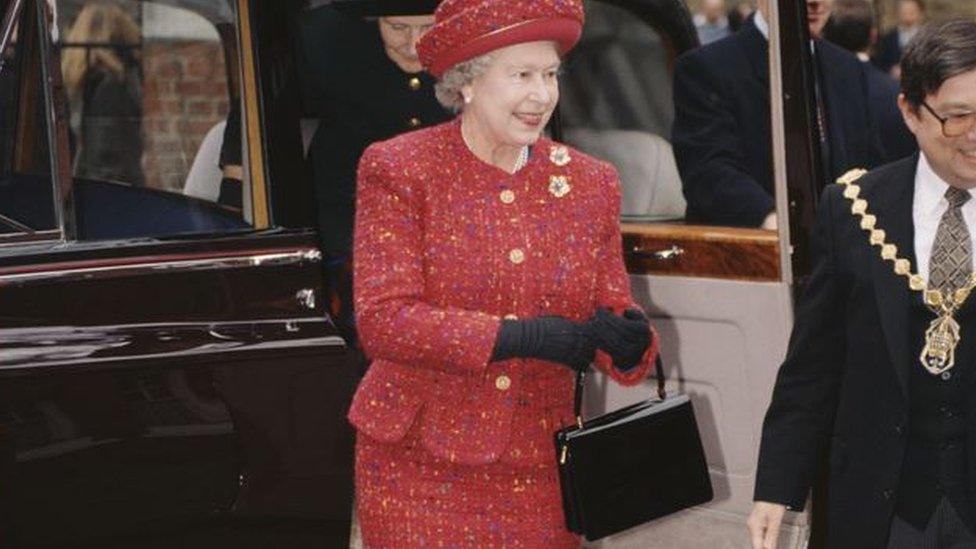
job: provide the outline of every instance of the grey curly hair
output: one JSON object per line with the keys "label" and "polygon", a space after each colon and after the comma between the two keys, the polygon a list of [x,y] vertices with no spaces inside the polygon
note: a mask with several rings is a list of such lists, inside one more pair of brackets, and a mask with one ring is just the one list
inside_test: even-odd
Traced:
{"label": "grey curly hair", "polygon": [[490,54],[485,54],[467,61],[461,62],[444,72],[440,79],[435,83],[435,95],[438,101],[446,108],[456,113],[460,112],[464,105],[461,89],[486,72],[493,60]]}

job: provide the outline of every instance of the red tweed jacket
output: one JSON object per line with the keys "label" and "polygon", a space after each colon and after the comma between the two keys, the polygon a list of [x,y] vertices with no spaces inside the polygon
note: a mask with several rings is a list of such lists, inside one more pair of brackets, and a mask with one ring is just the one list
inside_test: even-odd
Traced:
{"label": "red tweed jacket", "polygon": [[[371,145],[364,154],[359,165],[354,258],[354,287],[357,327],[366,353],[374,361],[356,392],[348,418],[359,430],[378,441],[399,442],[413,426],[427,450],[445,459],[473,465],[507,459],[517,462],[541,462],[554,459],[552,432],[572,421],[573,373],[567,368],[540,360],[489,361],[501,318],[558,315],[582,322],[603,306],[619,311],[634,306],[623,261],[619,226],[620,196],[616,171],[609,165],[544,138],[532,147],[528,164],[514,176],[478,160],[463,143],[457,120]],[[646,377],[658,350],[656,336],[641,365],[625,374],[613,368],[608,356],[598,352],[596,366],[623,384],[636,384]]]}

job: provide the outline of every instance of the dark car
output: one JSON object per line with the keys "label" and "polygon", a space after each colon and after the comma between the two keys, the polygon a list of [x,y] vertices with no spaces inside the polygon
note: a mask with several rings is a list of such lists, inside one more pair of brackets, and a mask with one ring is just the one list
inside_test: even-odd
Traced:
{"label": "dark car", "polygon": [[[292,67],[290,28],[298,11],[281,2],[126,1],[113,3],[0,1],[4,15],[0,110],[0,545],[5,547],[335,547],[347,544],[351,511],[351,431],[344,418],[359,366],[326,314],[322,272],[328,262],[319,249],[303,165],[296,74]],[[234,101],[241,105],[241,148],[244,175],[242,212],[215,202],[222,176],[218,163],[226,119]]]}

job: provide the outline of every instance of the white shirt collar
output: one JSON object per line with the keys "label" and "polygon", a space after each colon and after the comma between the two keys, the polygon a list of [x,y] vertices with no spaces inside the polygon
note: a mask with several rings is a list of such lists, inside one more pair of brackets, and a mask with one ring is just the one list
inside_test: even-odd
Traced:
{"label": "white shirt collar", "polygon": [[940,218],[948,204],[944,196],[949,186],[943,179],[934,172],[924,153],[920,153],[915,180],[916,193],[915,198],[918,210],[927,219]]}
{"label": "white shirt collar", "polygon": [[[921,152],[917,166],[914,183],[912,214],[915,232],[914,241],[917,272],[927,280],[929,273],[931,253],[941,218],[950,206],[944,196],[949,185],[933,171],[925,155]],[[962,217],[971,235],[976,234],[976,200],[969,200],[961,208]]]}
{"label": "white shirt collar", "polygon": [[769,39],[769,28],[768,23],[765,19],[761,11],[757,10],[754,13],[753,23],[759,31],[768,42]]}

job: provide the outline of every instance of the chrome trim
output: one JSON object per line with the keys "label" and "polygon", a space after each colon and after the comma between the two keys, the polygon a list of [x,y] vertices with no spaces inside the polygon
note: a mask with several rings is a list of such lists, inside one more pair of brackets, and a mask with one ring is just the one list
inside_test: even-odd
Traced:
{"label": "chrome trim", "polygon": [[25,0],[14,0],[8,8],[3,18],[2,27],[0,27],[0,72],[2,72],[6,65],[6,57],[1,53],[5,52],[10,44],[13,34],[15,28]]}
{"label": "chrome trim", "polygon": [[[0,357],[0,372],[37,367],[121,363],[151,359],[171,359],[227,353],[315,348],[345,348],[345,342],[340,336],[330,333],[331,326],[323,319],[316,317],[299,317],[274,320],[185,323],[150,323],[121,325],[32,327],[0,329],[0,335],[4,342],[4,352]],[[146,345],[147,338],[166,343],[161,349]]]}
{"label": "chrome trim", "polygon": [[309,310],[314,310],[316,304],[315,293],[314,289],[306,288],[297,291],[295,297],[301,306]]}
{"label": "chrome trim", "polygon": [[0,234],[0,249],[7,246],[20,246],[26,243],[59,241],[61,236],[61,231],[58,229],[47,229],[45,230],[37,230],[30,233],[20,233]]}
{"label": "chrome trim", "polygon": [[68,122],[68,111],[59,55],[52,43],[52,32],[51,25],[55,16],[50,2],[38,2],[37,6],[38,28],[38,40],[41,57],[42,83],[45,102],[45,115],[48,133],[48,139],[56,220],[58,218],[63,240],[77,240],[77,229],[74,204],[73,179],[70,154]]}
{"label": "chrome trim", "polygon": [[670,248],[654,251],[647,251],[636,245],[629,254],[634,257],[645,259],[651,259],[663,261],[667,261],[676,259],[685,253],[684,249],[673,243]]}
{"label": "chrome trim", "polygon": [[28,273],[0,275],[0,284],[55,280],[61,281],[70,280],[87,280],[116,277],[147,272],[196,271],[274,266],[303,265],[309,263],[320,263],[323,254],[317,249],[303,249],[293,252],[273,253],[234,257],[222,257],[202,259],[193,259],[174,261],[149,262],[101,267],[87,267],[59,270],[52,270]]}
{"label": "chrome trim", "polygon": [[30,227],[21,223],[10,217],[0,214],[0,223],[8,226],[23,233],[27,233],[28,235],[32,235],[37,232]]}

